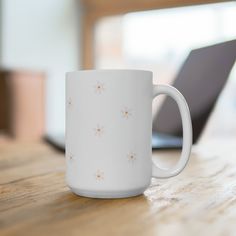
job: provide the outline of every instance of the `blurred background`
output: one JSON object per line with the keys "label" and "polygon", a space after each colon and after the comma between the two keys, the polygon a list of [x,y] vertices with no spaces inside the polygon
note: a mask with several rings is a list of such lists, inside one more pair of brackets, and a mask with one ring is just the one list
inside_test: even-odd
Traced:
{"label": "blurred background", "polygon": [[[7,140],[37,141],[47,136],[65,133],[65,72],[69,71],[94,68],[99,69],[120,69],[125,68],[150,70],[154,72],[154,83],[160,83],[171,84],[190,51],[194,49],[230,40],[236,39],[236,1],[170,0],[163,1],[157,0],[122,0],[118,1],[100,0],[43,0],[39,1],[21,0],[0,0],[0,142]],[[219,137],[226,137],[231,139],[236,136],[236,70],[235,65],[209,119],[201,137],[201,141]],[[156,113],[163,99],[154,102],[153,108]]]}

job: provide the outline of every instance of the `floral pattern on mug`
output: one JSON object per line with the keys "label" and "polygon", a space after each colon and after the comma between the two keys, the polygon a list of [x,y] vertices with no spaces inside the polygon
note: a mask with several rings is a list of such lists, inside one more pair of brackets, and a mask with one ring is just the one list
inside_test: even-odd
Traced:
{"label": "floral pattern on mug", "polygon": [[72,99],[73,98],[69,97],[67,103],[68,107],[71,107],[73,103],[72,104]]}
{"label": "floral pattern on mug", "polygon": [[127,154],[127,158],[130,163],[135,163],[137,159],[137,157],[136,153],[132,152],[130,152]]}
{"label": "floral pattern on mug", "polygon": [[132,110],[130,108],[124,107],[121,111],[122,117],[126,119],[129,119],[132,115]]}
{"label": "floral pattern on mug", "polygon": [[74,155],[71,153],[69,153],[68,157],[69,161],[73,161],[74,159]]}
{"label": "floral pattern on mug", "polygon": [[101,181],[104,180],[104,172],[99,170],[97,170],[95,174],[95,178],[97,181]]}
{"label": "floral pattern on mug", "polygon": [[101,81],[96,81],[98,82],[94,85],[94,89],[95,93],[100,94],[102,94],[105,90],[105,88],[104,83],[99,82]]}
{"label": "floral pattern on mug", "polygon": [[95,136],[101,137],[104,133],[104,127],[98,124],[94,129],[94,132]]}

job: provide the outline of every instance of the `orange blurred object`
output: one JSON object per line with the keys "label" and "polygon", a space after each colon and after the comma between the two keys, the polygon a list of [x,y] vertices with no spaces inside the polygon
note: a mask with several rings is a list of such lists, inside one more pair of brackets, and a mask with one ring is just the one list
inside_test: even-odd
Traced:
{"label": "orange blurred object", "polygon": [[5,78],[3,78],[6,82],[4,87],[5,95],[4,101],[5,105],[3,105],[4,109],[4,114],[1,114],[3,122],[5,120],[5,131],[10,134],[14,138],[19,140],[30,141],[35,141],[40,139],[44,136],[45,122],[45,87],[44,83],[45,79],[45,74],[41,72],[34,72],[21,70],[17,71],[10,71],[3,73]]}

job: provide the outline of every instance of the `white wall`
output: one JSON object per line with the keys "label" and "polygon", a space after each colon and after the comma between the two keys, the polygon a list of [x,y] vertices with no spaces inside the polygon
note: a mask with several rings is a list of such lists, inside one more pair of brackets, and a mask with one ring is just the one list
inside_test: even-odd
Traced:
{"label": "white wall", "polygon": [[48,76],[46,92],[46,128],[48,133],[64,132],[64,82],[64,76],[66,71],[76,70],[80,64],[79,52],[80,38],[80,18],[81,14],[79,2],[75,0],[42,0],[38,1],[26,0],[3,0],[2,5],[2,53],[1,66],[14,69],[18,68],[29,69],[33,69],[46,72]]}
{"label": "white wall", "polygon": [[0,0],[0,66],[2,62],[2,0]]}

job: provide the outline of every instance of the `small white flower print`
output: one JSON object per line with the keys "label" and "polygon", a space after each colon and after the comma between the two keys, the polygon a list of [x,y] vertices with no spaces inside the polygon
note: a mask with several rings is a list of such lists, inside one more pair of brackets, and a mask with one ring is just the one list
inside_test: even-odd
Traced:
{"label": "small white flower print", "polygon": [[95,136],[101,137],[104,133],[104,127],[100,125],[98,125],[94,128],[94,132]]}
{"label": "small white flower print", "polygon": [[73,103],[72,104],[72,99],[73,98],[69,97],[67,102],[67,106],[70,107],[71,107]]}
{"label": "small white flower print", "polygon": [[69,161],[73,161],[75,158],[74,154],[70,153],[68,155],[68,159]]}
{"label": "small white flower print", "polygon": [[137,157],[136,153],[132,152],[131,152],[127,154],[127,158],[130,163],[134,163],[137,159]]}
{"label": "small white flower print", "polygon": [[121,111],[122,117],[126,119],[129,119],[132,115],[132,110],[130,108],[124,107]]}
{"label": "small white flower print", "polygon": [[95,93],[100,94],[102,94],[105,90],[105,88],[104,83],[102,83],[98,81],[97,81],[95,85],[94,84],[94,89]]}
{"label": "small white flower print", "polygon": [[94,178],[98,181],[100,181],[104,180],[104,172],[99,170],[97,170],[94,176],[96,177]]}
{"label": "small white flower print", "polygon": [[70,154],[69,157],[70,160],[74,160],[74,155],[72,154]]}

